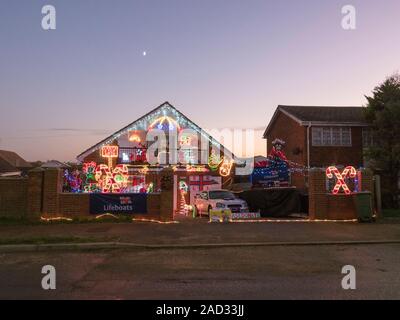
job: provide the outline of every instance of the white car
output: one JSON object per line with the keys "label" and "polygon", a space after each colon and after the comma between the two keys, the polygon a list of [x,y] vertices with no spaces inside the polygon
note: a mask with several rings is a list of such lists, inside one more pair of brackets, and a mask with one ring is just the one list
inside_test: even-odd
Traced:
{"label": "white car", "polygon": [[195,206],[196,214],[199,215],[205,214],[209,216],[210,210],[214,210],[229,209],[233,213],[248,212],[248,207],[247,203],[243,200],[236,198],[234,194],[227,190],[211,190],[209,191],[203,191],[195,197]]}

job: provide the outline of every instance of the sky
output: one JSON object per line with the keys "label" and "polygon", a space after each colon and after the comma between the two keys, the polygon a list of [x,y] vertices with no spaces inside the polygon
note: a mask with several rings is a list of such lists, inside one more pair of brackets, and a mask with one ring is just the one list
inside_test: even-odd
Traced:
{"label": "sky", "polygon": [[[140,0],[45,0],[0,0],[0,149],[15,151],[29,161],[55,159],[72,162],[79,153],[135,120],[167,100],[202,128],[249,128],[257,130],[256,154],[266,154],[265,141],[261,137],[278,104],[362,106],[366,103],[364,95],[370,95],[373,88],[400,68],[400,19],[400,1],[396,0],[324,0]],[[42,7],[49,4],[56,8],[56,30],[42,30]],[[342,29],[342,6],[352,4],[356,9],[356,30]]]}

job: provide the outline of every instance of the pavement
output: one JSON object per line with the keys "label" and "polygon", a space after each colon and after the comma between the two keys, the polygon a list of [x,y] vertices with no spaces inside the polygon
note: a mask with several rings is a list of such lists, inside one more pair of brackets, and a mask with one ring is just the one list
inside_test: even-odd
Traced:
{"label": "pavement", "polygon": [[[384,220],[375,224],[339,223],[266,223],[210,224],[203,220],[190,220],[175,224],[164,225],[153,223],[120,223],[68,224],[25,226],[0,226],[0,239],[39,237],[63,237],[73,236],[97,238],[115,237],[119,243],[138,244],[158,246],[157,250],[142,246],[133,246],[128,249],[102,249],[92,250],[81,247],[71,251],[62,249],[43,251],[7,252],[0,250],[0,299],[208,299],[400,299],[400,243],[400,224],[398,220]],[[41,286],[41,268],[45,265],[52,265],[56,268],[57,282],[56,290],[43,290]],[[343,275],[341,271],[344,265],[353,265],[356,269],[357,290],[344,290],[341,286]],[[226,244],[246,244],[246,246],[222,246]],[[186,244],[198,244],[192,247],[178,247]],[[258,246],[257,242],[270,245]],[[281,245],[288,242],[293,245]],[[216,244],[221,246],[206,247]]]}
{"label": "pavement", "polygon": [[141,245],[180,245],[266,243],[301,243],[358,242],[385,241],[389,242],[400,241],[400,220],[383,220],[379,223],[370,223],[362,224],[349,222],[343,223],[321,222],[287,222],[277,223],[273,222],[261,223],[209,223],[205,219],[188,219],[176,224],[163,224],[143,222],[125,223],[112,223],[60,224],[22,225],[12,226],[0,225],[0,240],[11,240],[47,237],[78,237],[94,239],[102,242],[106,239],[112,239],[113,242],[130,243]]}

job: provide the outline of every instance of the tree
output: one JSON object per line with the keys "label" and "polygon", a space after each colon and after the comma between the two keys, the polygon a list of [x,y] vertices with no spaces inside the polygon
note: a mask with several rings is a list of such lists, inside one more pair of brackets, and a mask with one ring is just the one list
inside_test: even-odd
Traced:
{"label": "tree", "polygon": [[400,74],[395,74],[387,79],[373,90],[373,95],[370,97],[366,96],[368,103],[365,109],[365,115],[367,120],[371,125],[373,144],[366,150],[366,156],[372,168],[380,173],[382,177],[382,191],[389,196],[387,205],[394,208],[399,208],[399,202],[400,152]]}

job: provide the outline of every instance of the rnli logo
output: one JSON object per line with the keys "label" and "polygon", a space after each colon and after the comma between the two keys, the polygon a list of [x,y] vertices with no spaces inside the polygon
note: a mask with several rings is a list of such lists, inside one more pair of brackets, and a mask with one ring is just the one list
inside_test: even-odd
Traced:
{"label": "rnli logo", "polygon": [[123,205],[127,205],[132,204],[132,199],[129,197],[120,197],[120,204]]}

